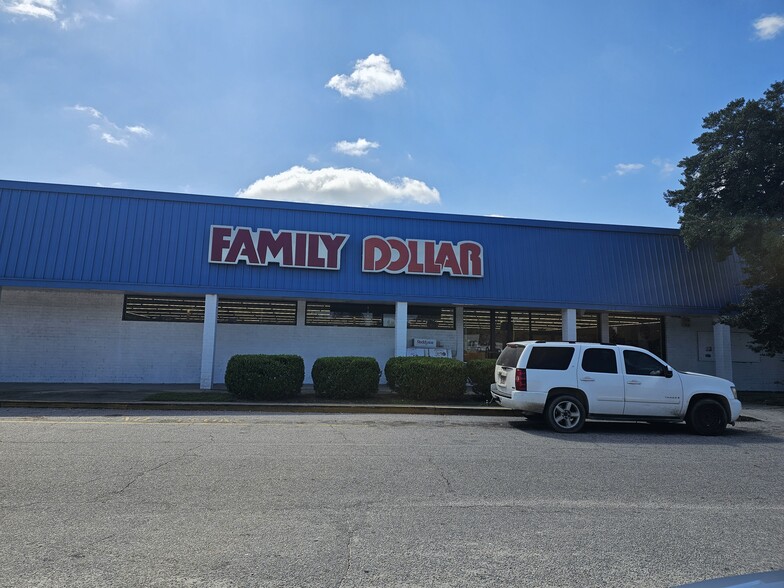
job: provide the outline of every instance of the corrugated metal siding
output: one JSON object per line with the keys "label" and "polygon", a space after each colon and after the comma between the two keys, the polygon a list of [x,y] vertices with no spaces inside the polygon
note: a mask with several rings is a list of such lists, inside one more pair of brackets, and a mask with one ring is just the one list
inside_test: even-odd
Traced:
{"label": "corrugated metal siding", "polygon": [[[737,257],[717,264],[706,249],[688,251],[675,230],[415,213],[253,201],[243,199],[151,193],[0,181],[0,284],[25,286],[110,289],[141,292],[226,293],[251,296],[401,301],[520,307],[631,310],[667,313],[712,313],[739,299],[741,272]],[[213,224],[349,234],[338,271],[208,264],[209,227]],[[476,240],[484,246],[485,276],[480,279],[361,273],[361,239],[370,234],[442,241]]]}

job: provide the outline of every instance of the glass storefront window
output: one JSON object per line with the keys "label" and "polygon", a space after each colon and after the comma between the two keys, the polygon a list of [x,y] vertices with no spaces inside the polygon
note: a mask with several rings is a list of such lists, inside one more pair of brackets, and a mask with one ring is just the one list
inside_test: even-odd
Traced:
{"label": "glass storefront window", "polygon": [[[560,311],[529,311],[494,309],[465,308],[464,313],[464,360],[483,358],[496,358],[506,345],[511,341],[532,340],[558,341],[562,340],[562,316]],[[598,315],[594,313],[586,313],[578,318],[578,341],[598,341]]]}
{"label": "glass storefront window", "polygon": [[[464,360],[482,358],[496,358],[506,345],[512,341],[531,340],[558,341],[562,340],[562,316],[560,311],[525,311],[498,309],[464,308]],[[644,348],[663,358],[663,317],[615,313],[609,313],[610,343],[633,345]],[[577,316],[577,340],[581,342],[600,342],[599,322],[599,312],[583,312]]]}
{"label": "glass storefront window", "polygon": [[530,313],[531,320],[530,325],[530,331],[527,338],[532,340],[555,341],[560,341],[563,339],[562,334],[562,316],[560,311],[538,311]]}
{"label": "glass storefront window", "polygon": [[[185,297],[138,295],[127,294],[124,299],[123,321],[190,322],[200,323],[204,321],[205,298],[201,297]],[[263,325],[297,325],[297,301],[223,298],[219,297],[217,323],[224,323]]]}
{"label": "glass storefront window", "polygon": [[[308,301],[306,305],[306,313],[305,324],[309,326],[342,326],[388,328],[395,328],[395,305],[336,302],[331,303],[323,302],[312,302]],[[408,329],[424,329],[455,330],[455,307],[441,307],[422,305],[409,305],[408,310]]]}
{"label": "glass storefront window", "polygon": [[629,345],[646,349],[659,357],[664,358],[664,338],[663,317],[613,313],[609,313],[610,343]]}
{"label": "glass storefront window", "polygon": [[467,361],[474,359],[480,359],[490,357],[491,327],[491,323],[492,311],[488,309],[471,309],[465,308],[464,313],[464,359]]}
{"label": "glass storefront window", "polygon": [[577,321],[577,342],[600,342],[599,319],[598,313],[589,313],[587,312],[582,315],[578,314]]}

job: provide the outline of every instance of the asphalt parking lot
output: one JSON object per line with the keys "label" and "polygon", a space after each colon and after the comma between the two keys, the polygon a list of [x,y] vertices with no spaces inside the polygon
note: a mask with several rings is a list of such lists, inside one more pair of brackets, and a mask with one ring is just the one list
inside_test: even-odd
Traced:
{"label": "asphalt parking lot", "polygon": [[265,415],[0,409],[0,542],[0,586],[671,586],[713,577],[784,568],[784,421],[782,409],[767,409],[770,418],[740,424],[720,438],[690,436],[682,426],[590,422],[583,434],[562,436],[521,418],[390,415]]}

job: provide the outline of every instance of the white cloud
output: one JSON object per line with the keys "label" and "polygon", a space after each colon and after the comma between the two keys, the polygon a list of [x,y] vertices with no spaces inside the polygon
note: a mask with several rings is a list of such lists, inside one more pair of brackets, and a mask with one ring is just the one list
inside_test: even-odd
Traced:
{"label": "white cloud", "polygon": [[620,176],[627,175],[627,174],[636,172],[644,168],[644,164],[638,163],[620,163],[615,165],[615,173]]}
{"label": "white cloud", "polygon": [[0,10],[18,16],[36,18],[46,18],[56,22],[58,14],[62,10],[59,0],[0,0]]}
{"label": "white cloud", "polygon": [[333,147],[333,151],[346,155],[358,157],[366,155],[370,149],[376,149],[380,146],[378,142],[369,141],[364,138],[360,138],[353,142],[345,141],[345,140],[337,142]]}
{"label": "white cloud", "polygon": [[124,129],[133,134],[144,137],[148,137],[152,136],[152,133],[142,125],[135,125],[133,126],[126,126]]}
{"label": "white cloud", "polygon": [[405,81],[400,70],[393,70],[388,58],[381,54],[371,54],[365,59],[356,60],[354,69],[350,75],[341,74],[333,76],[325,86],[335,90],[345,97],[357,97],[365,99],[371,99],[379,95],[402,89],[405,85]]}
{"label": "white cloud", "polygon": [[8,13],[17,17],[38,19],[43,18],[59,23],[61,29],[68,30],[81,27],[88,20],[100,21],[104,22],[115,20],[112,16],[91,11],[73,12],[69,13],[65,10],[66,6],[59,0],[0,0],[0,11]]}
{"label": "white cloud", "polygon": [[299,166],[295,166],[274,176],[266,176],[236,193],[239,197],[354,206],[373,206],[392,203],[413,202],[420,204],[440,204],[440,195],[437,189],[430,187],[421,181],[405,177],[398,180],[386,181],[368,172],[353,168],[336,168],[330,167],[312,170]]}
{"label": "white cloud", "polygon": [[771,40],[784,30],[784,15],[773,14],[758,18],[753,24],[758,38],[764,40]]}
{"label": "white cloud", "polygon": [[129,145],[126,139],[116,137],[110,133],[106,132],[101,132],[101,139],[107,143],[111,145],[126,147]]}
{"label": "white cloud", "polygon": [[666,159],[654,158],[651,163],[659,168],[659,172],[661,177],[667,177],[673,173],[676,169],[676,165],[670,161]]}
{"label": "white cloud", "polygon": [[319,158],[315,155],[313,154],[309,154],[307,158],[307,161],[310,163],[317,163],[319,162]]}
{"label": "white cloud", "polygon": [[139,137],[147,139],[153,136],[152,132],[142,125],[130,125],[122,127],[114,123],[100,111],[94,107],[81,105],[78,104],[66,109],[87,114],[90,118],[99,121],[88,124],[88,128],[97,134],[102,140],[108,144],[116,146],[129,147],[129,141],[133,138]]}
{"label": "white cloud", "polygon": [[92,107],[79,105],[78,104],[69,108],[79,112],[83,112],[87,113],[94,118],[102,119],[104,118],[102,113],[96,109]]}
{"label": "white cloud", "polygon": [[70,15],[60,21],[60,27],[64,30],[69,30],[82,27],[87,20],[106,22],[115,20],[113,16],[91,12],[77,12]]}

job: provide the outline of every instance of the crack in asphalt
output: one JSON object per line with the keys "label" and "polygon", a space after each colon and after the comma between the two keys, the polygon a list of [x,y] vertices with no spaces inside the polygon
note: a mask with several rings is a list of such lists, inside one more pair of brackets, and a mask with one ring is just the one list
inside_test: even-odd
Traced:
{"label": "crack in asphalt", "polygon": [[445,483],[446,487],[446,493],[454,494],[451,482],[442,467],[436,464],[433,456],[429,456],[427,462],[436,470],[440,477]]}
{"label": "crack in asphalt", "polygon": [[105,503],[112,498],[119,496],[144,476],[160,469],[176,461],[185,457],[192,456],[192,452],[193,452],[208,444],[209,440],[192,447],[187,448],[184,452],[169,459],[151,468],[142,471],[138,473],[120,489],[109,492],[104,500],[98,500],[102,503]]}
{"label": "crack in asphalt", "polygon": [[351,569],[352,563],[352,552],[351,545],[353,538],[353,531],[349,526],[347,529],[346,552],[346,561],[345,568],[336,588],[340,588],[343,586],[346,579]]}
{"label": "crack in asphalt", "polygon": [[330,423],[330,429],[338,433],[339,436],[347,443],[351,443],[350,441],[343,430],[342,430],[333,423]]}

